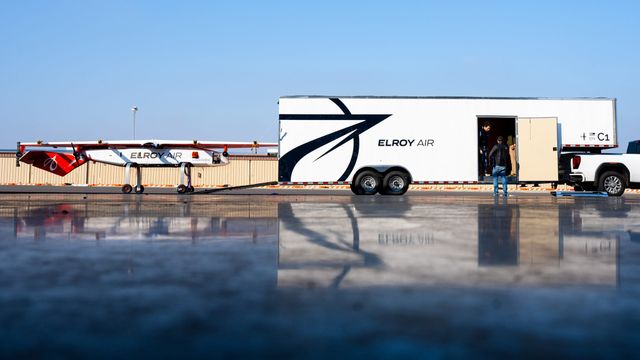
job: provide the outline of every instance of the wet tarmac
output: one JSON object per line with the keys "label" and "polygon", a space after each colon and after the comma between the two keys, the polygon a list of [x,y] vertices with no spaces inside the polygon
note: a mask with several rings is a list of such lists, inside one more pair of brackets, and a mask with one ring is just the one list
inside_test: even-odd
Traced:
{"label": "wet tarmac", "polygon": [[635,356],[640,346],[640,197],[558,199],[545,195],[492,199],[489,194],[437,193],[399,197],[353,197],[344,192],[309,195],[299,191],[296,195],[230,195],[184,196],[170,195],[136,196],[96,194],[2,194],[0,198],[0,358],[109,359],[125,357],[158,358],[212,358],[265,357],[326,359],[332,357],[384,358],[541,357],[619,358]]}

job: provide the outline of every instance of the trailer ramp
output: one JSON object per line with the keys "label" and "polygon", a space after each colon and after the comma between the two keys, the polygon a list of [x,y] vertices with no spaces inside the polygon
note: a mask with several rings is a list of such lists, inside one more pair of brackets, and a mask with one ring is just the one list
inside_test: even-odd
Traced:
{"label": "trailer ramp", "polygon": [[594,191],[552,191],[551,194],[552,196],[561,197],[608,197],[608,194],[606,192]]}

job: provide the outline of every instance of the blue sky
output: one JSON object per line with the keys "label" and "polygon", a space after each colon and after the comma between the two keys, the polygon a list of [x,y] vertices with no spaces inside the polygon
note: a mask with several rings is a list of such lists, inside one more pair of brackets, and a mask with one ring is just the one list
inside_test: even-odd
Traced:
{"label": "blue sky", "polygon": [[2,1],[0,2],[0,116],[4,130],[0,135],[0,148],[14,148],[16,141],[55,140],[127,139],[132,137],[131,106],[138,105],[136,138],[276,141],[277,137],[277,98],[282,95],[313,94],[338,95],[425,95],[580,97],[616,97],[618,101],[618,139],[623,150],[630,139],[640,139],[640,2],[630,1],[315,1]]}

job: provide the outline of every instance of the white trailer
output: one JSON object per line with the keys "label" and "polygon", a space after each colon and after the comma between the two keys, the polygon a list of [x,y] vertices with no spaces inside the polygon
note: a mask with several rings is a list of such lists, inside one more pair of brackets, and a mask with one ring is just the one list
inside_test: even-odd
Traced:
{"label": "white trailer", "polygon": [[576,150],[598,152],[603,149],[617,147],[616,124],[616,100],[611,98],[579,98],[571,99],[515,98],[423,97],[356,97],[288,96],[279,99],[279,183],[284,184],[349,184],[355,194],[404,194],[410,183],[425,184],[471,184],[491,181],[481,170],[482,157],[479,150],[479,133],[483,124],[489,122],[493,128],[489,135],[489,150],[498,136],[511,137],[515,146],[516,160],[513,167],[514,176],[509,177],[509,183],[523,183],[558,182],[558,160],[560,151]]}

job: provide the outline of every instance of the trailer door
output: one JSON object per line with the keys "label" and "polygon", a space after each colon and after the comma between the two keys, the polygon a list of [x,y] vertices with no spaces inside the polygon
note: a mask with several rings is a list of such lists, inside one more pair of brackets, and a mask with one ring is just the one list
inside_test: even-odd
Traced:
{"label": "trailer door", "polygon": [[557,126],[557,118],[517,118],[517,145],[516,143],[518,162],[518,180],[524,182],[554,182],[558,180],[558,149]]}

